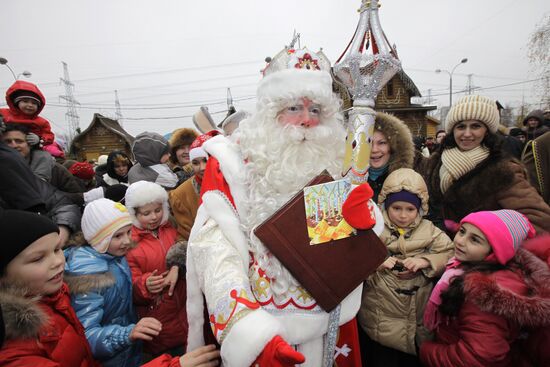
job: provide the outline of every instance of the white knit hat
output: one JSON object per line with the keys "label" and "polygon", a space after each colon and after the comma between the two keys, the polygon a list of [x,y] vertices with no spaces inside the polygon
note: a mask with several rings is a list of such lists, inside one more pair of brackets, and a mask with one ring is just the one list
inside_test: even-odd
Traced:
{"label": "white knit hat", "polygon": [[145,181],[139,181],[130,185],[127,190],[125,196],[125,203],[132,220],[132,223],[138,228],[143,229],[136,217],[136,208],[152,203],[162,203],[163,207],[163,217],[161,223],[162,226],[168,220],[169,214],[168,194],[164,188],[156,183]]}
{"label": "white knit hat", "polygon": [[461,121],[476,120],[483,122],[487,127],[490,132],[495,133],[498,128],[500,120],[499,112],[495,101],[483,96],[477,95],[468,95],[459,99],[452,107],[449,111],[446,118],[445,130],[447,134],[451,133],[455,125]]}
{"label": "white knit hat", "polygon": [[116,231],[125,226],[132,224],[131,218],[125,206],[121,204],[105,198],[101,198],[91,202],[85,207],[81,223],[82,231],[85,239],[97,252],[104,253],[108,250],[112,236]]}

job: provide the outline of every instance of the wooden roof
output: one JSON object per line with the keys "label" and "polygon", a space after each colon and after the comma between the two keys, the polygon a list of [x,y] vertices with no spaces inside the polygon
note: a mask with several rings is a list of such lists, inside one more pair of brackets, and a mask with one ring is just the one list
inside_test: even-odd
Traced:
{"label": "wooden roof", "polygon": [[395,75],[399,77],[400,77],[404,84],[408,92],[410,97],[422,97],[420,91],[412,80],[403,70],[404,69],[400,69],[400,71]]}
{"label": "wooden roof", "polygon": [[115,120],[106,117],[96,112],[93,117],[92,121],[88,127],[84,131],[79,134],[73,139],[73,143],[79,140],[89,132],[95,125],[100,124],[108,130],[123,138],[127,143],[131,146],[135,138],[128,133],[127,133],[119,123]]}

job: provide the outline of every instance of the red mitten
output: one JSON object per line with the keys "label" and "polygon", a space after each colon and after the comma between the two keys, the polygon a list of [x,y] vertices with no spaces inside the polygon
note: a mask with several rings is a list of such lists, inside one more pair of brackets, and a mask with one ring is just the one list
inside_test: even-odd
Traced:
{"label": "red mitten", "polygon": [[375,215],[367,203],[373,196],[373,191],[368,183],[365,183],[358,186],[350,192],[342,207],[342,215],[348,224],[355,228],[364,230],[372,228],[376,223]]}
{"label": "red mitten", "polygon": [[266,345],[261,353],[254,362],[252,366],[255,367],[291,367],[305,362],[305,357],[300,353],[293,349],[284,339],[277,335],[271,339],[271,341]]}

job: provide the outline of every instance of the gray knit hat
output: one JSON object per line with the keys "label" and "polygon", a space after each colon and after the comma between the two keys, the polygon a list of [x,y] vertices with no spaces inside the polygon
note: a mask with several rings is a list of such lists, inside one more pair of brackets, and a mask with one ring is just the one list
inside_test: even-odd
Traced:
{"label": "gray knit hat", "polygon": [[486,97],[478,95],[469,95],[461,98],[455,103],[449,111],[446,118],[445,129],[447,134],[451,133],[455,125],[461,121],[472,120],[477,120],[483,122],[487,127],[490,132],[495,133],[499,127],[500,118],[496,103],[492,100]]}

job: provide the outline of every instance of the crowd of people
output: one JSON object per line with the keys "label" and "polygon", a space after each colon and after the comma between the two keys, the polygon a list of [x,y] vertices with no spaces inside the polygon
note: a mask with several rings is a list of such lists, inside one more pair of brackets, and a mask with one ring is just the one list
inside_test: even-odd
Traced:
{"label": "crowd of people", "polygon": [[255,230],[323,170],[340,179],[346,133],[340,98],[333,91],[330,64],[322,54],[305,49],[285,49],[270,61],[258,86],[256,109],[249,115],[234,111],[218,129],[200,133],[192,128],[177,128],[168,139],[153,131],[136,135],[131,155],[115,150],[93,164],[66,159],[46,119],[39,116],[46,100],[36,85],[18,80],[6,93],[7,108],[0,110],[0,230],[2,237],[0,264],[0,366],[236,366],[550,366],[550,134],[548,115],[537,109],[525,117],[522,128],[504,129],[495,100],[479,95],[463,96],[451,108],[441,130],[427,140],[412,136],[406,122],[386,113],[376,112],[369,159],[368,181],[352,189],[343,205],[343,217],[356,230],[374,230],[387,250],[387,256],[366,280],[344,298],[334,313],[325,311],[311,294],[255,234]]}

